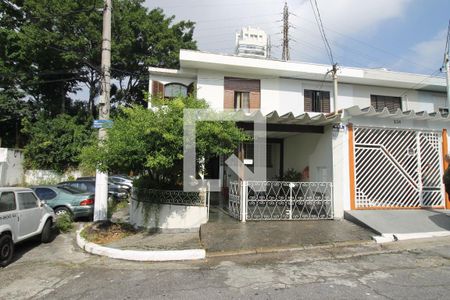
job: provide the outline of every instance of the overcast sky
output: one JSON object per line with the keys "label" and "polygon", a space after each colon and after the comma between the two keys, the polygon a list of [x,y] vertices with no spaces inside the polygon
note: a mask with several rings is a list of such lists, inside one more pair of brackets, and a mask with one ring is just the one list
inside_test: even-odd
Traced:
{"label": "overcast sky", "polygon": [[[450,12],[450,0],[317,0],[325,28],[335,59],[340,65],[361,67],[380,68],[426,74],[430,74],[441,68]],[[151,9],[157,7],[162,8],[167,15],[175,15],[177,20],[188,19],[196,22],[195,36],[200,50],[218,53],[233,53],[235,34],[242,26],[260,27],[270,35],[274,47],[272,53],[275,58],[279,58],[281,51],[282,12],[284,4],[284,0],[161,0],[146,0],[146,6]],[[322,42],[309,0],[291,0],[287,2],[291,13],[290,22],[293,26],[290,30],[292,40],[290,46],[291,60],[330,64]]]}

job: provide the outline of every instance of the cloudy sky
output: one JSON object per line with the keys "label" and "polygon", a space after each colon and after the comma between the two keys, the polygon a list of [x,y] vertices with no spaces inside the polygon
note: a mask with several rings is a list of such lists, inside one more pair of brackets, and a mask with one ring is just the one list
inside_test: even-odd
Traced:
{"label": "cloudy sky", "polygon": [[[330,42],[335,59],[340,65],[360,67],[379,68],[418,73],[429,74],[435,72],[441,67],[445,45],[448,23],[450,16],[450,0],[317,0],[327,36]],[[235,34],[242,26],[259,27],[271,36],[273,46],[272,55],[276,58],[281,57],[282,12],[285,0],[146,0],[146,6],[151,9],[161,7],[167,15],[175,15],[177,20],[189,19],[196,22],[195,36],[200,50],[218,53],[233,53]],[[291,27],[289,32],[292,39],[290,43],[291,60],[330,64],[319,32],[309,0],[288,0]]]}

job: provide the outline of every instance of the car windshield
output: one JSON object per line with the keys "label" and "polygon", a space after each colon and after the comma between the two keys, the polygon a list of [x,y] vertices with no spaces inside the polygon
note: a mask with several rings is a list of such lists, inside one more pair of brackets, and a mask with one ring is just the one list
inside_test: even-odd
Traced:
{"label": "car windshield", "polygon": [[59,186],[58,189],[60,189],[71,194],[76,194],[85,193],[85,192],[77,188],[70,186]]}

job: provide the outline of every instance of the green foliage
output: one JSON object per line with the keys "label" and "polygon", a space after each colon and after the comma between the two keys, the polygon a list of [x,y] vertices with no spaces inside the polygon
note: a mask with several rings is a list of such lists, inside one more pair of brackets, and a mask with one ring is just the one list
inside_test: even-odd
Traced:
{"label": "green foliage", "polygon": [[[102,25],[102,15],[103,1],[91,0],[10,0],[0,2],[0,87],[10,90],[16,89],[25,92],[22,96],[14,99],[27,98],[51,116],[66,112],[66,106],[70,104],[69,93],[75,93],[80,90],[80,86],[88,86],[89,93],[88,106],[94,114],[94,99],[100,92]],[[129,103],[139,102],[143,99],[141,91],[146,90],[148,66],[177,67],[179,49],[196,49],[196,44],[193,38],[194,23],[187,21],[174,22],[174,16],[166,17],[161,9],[148,10],[144,5],[144,0],[112,0],[112,76],[118,83],[113,89],[112,102]]]}
{"label": "green foliage", "polygon": [[72,117],[67,115],[60,115],[55,118],[51,119],[40,116],[36,122],[32,123],[25,119],[23,132],[28,135],[30,140],[24,149],[25,161],[25,167],[31,169],[48,169],[63,172],[72,167],[77,167],[79,162],[79,155],[82,149],[88,142],[93,134],[86,120],[80,120],[76,117]]}
{"label": "green foliage", "polygon": [[[108,132],[108,138],[103,144],[99,145],[94,141],[83,150],[81,157],[83,166],[89,170],[98,167],[105,171],[118,172],[122,173],[132,170],[134,174],[146,175],[143,180],[147,182],[152,181],[151,185],[159,187],[171,187],[181,184],[183,151],[183,109],[188,108],[207,108],[206,102],[192,97],[167,100],[160,99],[156,108],[151,110],[138,106],[134,106],[130,108],[123,108],[114,120],[114,126]],[[230,121],[222,122],[197,122],[196,145],[197,158],[205,157],[206,161],[219,155],[229,155],[235,150],[240,142],[250,139],[246,134],[236,127],[235,123]]]}
{"label": "green foliage", "polygon": [[284,173],[283,176],[279,177],[278,180],[283,181],[297,182],[302,180],[302,173],[299,172],[292,168],[288,168]]}
{"label": "green foliage", "polygon": [[56,220],[56,228],[61,232],[65,233],[71,231],[73,228],[73,222],[72,218],[70,214],[66,213],[67,214],[62,214],[57,217]]}

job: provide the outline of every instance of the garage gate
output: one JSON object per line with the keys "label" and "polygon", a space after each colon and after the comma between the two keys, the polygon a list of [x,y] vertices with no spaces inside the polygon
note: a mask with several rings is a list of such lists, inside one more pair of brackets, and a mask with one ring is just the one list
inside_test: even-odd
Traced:
{"label": "garage gate", "polygon": [[405,208],[438,207],[444,206],[444,188],[442,182],[442,138],[441,133],[435,132],[400,129],[390,129],[355,127],[354,132],[355,208]]}

